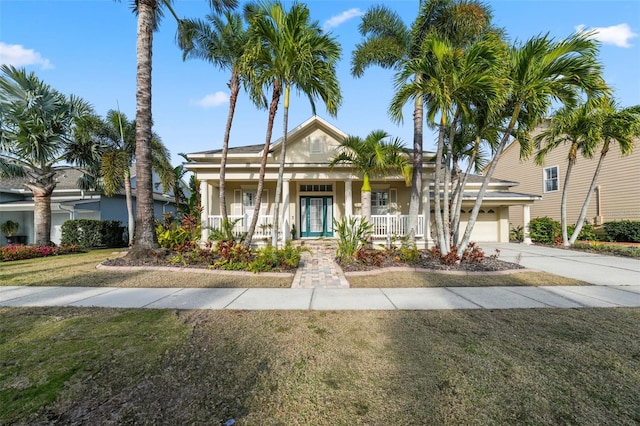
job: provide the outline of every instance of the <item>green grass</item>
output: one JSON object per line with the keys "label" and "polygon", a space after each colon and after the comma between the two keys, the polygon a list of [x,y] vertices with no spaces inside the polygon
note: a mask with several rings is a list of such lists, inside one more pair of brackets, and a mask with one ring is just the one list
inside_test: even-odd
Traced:
{"label": "green grass", "polygon": [[611,309],[549,310],[385,312],[143,311],[58,308],[0,308],[0,423],[39,424],[52,422],[64,424],[219,424],[233,417],[238,425],[465,424],[638,424],[640,420],[640,341],[636,335],[640,324],[640,309]]}
{"label": "green grass", "polygon": [[590,285],[585,282],[577,280],[543,272],[531,272],[527,271],[502,275],[473,275],[469,276],[440,273],[410,272],[401,272],[395,271],[362,276],[347,276],[351,288],[403,288],[426,287],[462,287],[503,286],[549,286]]}
{"label": "green grass", "polygon": [[123,255],[111,249],[101,249],[78,254],[5,262],[0,264],[0,286],[10,286],[18,285],[41,286],[146,287],[202,287],[219,288],[276,287],[285,288],[291,286],[292,278],[267,277],[256,275],[243,275],[233,276],[229,275],[158,271],[127,271],[97,270],[95,266],[108,258],[112,258]]}

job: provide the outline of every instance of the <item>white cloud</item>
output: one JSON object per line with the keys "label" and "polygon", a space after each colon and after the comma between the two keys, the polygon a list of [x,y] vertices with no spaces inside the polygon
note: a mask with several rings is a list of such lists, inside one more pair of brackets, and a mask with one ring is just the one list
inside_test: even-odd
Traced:
{"label": "white cloud", "polygon": [[334,16],[330,18],[324,23],[323,28],[324,30],[328,30],[337,27],[342,24],[352,19],[363,15],[364,13],[358,8],[353,8],[348,10],[347,10],[338,15]]}
{"label": "white cloud", "polygon": [[192,103],[206,108],[211,107],[216,107],[224,104],[229,101],[229,96],[226,92],[219,91],[212,94],[208,94],[201,99],[196,101],[192,101]]}
{"label": "white cloud", "polygon": [[38,65],[43,69],[50,69],[54,67],[49,60],[41,56],[41,54],[31,49],[26,49],[21,45],[11,44],[7,44],[3,42],[0,42],[0,64],[12,65],[17,67],[21,67],[27,65]]}
{"label": "white cloud", "polygon": [[607,27],[597,27],[586,29],[586,26],[581,24],[576,27],[577,32],[582,33],[592,31],[595,33],[590,37],[606,44],[611,44],[620,47],[627,48],[633,46],[628,42],[633,38],[638,37],[638,35],[632,31],[628,24],[625,23]]}

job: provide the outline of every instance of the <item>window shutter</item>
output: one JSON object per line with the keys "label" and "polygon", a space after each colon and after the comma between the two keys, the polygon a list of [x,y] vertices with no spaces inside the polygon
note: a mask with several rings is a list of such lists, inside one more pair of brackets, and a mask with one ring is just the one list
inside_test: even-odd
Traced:
{"label": "window shutter", "polygon": [[397,189],[395,188],[390,188],[389,191],[389,213],[392,214],[398,213],[397,198]]}
{"label": "window shutter", "polygon": [[233,191],[235,192],[234,193],[233,214],[238,216],[243,214],[242,207],[242,191],[238,189],[237,189]]}
{"label": "window shutter", "polygon": [[268,195],[268,190],[263,190],[262,194],[262,198],[260,208],[260,215],[264,215],[268,214],[269,200]]}

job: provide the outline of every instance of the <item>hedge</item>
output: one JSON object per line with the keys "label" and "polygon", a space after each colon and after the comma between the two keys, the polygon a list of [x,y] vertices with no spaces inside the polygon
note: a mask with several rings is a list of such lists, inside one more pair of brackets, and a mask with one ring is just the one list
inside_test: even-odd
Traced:
{"label": "hedge", "polygon": [[61,245],[77,245],[85,248],[100,247],[122,247],[125,245],[124,238],[124,232],[125,228],[121,226],[120,221],[110,220],[99,220],[78,219],[65,221],[62,227]]}
{"label": "hedge", "polygon": [[640,242],[640,221],[621,220],[623,221],[604,222],[604,226],[607,236],[611,241],[622,242]]}

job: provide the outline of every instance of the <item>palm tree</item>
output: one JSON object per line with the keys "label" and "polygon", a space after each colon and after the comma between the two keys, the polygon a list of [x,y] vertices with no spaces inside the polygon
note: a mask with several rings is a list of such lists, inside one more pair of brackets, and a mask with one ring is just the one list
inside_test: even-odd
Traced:
{"label": "palm tree", "polygon": [[[453,143],[445,144],[447,128],[451,129],[449,139],[454,142],[456,125],[460,117],[469,116],[473,105],[484,105],[489,109],[492,102],[498,102],[505,83],[499,72],[499,67],[502,57],[502,45],[491,38],[479,40],[465,49],[461,49],[435,34],[431,34],[422,42],[426,52],[424,58],[407,63],[397,79],[397,92],[391,104],[391,114],[398,116],[401,112],[402,106],[410,99],[419,98],[423,100],[427,110],[427,121],[439,129],[435,161],[435,215],[437,243],[443,255],[447,254],[451,245],[451,221],[449,197],[450,181],[450,172],[449,161],[452,157]],[[420,79],[407,83],[408,76],[417,74],[422,75]]]}
{"label": "palm tree", "polygon": [[[136,89],[136,181],[137,185],[136,210],[137,215],[135,244],[129,252],[130,257],[143,257],[148,256],[149,250],[155,250],[159,248],[155,228],[155,220],[153,206],[151,147],[152,134],[151,93],[152,86],[151,79],[153,32],[157,30],[163,14],[163,7],[167,8],[178,22],[180,22],[172,7],[172,0],[132,0],[134,12],[137,16],[137,39],[136,48],[137,56]],[[237,0],[209,0],[210,5],[219,12],[237,6]]]}
{"label": "palm tree", "polygon": [[10,177],[23,177],[27,179],[25,186],[32,191],[34,198],[34,213],[35,245],[50,245],[51,219],[51,195],[57,184],[55,176],[58,170],[62,168],[64,162],[81,166],[86,166],[98,157],[98,146],[89,140],[76,140],[76,136],[83,138],[89,135],[75,133],[79,122],[92,116],[91,106],[83,100],[72,95],[68,97],[60,93],[43,82],[32,72],[27,74],[26,69],[17,69],[12,66],[2,65],[0,80],[0,175]]}
{"label": "palm tree", "polygon": [[600,141],[597,112],[598,103],[603,103],[600,99],[594,98],[574,108],[566,107],[559,109],[549,121],[549,126],[534,137],[534,144],[537,151],[535,158],[536,164],[543,165],[547,154],[565,143],[570,145],[567,158],[567,164],[561,196],[561,223],[563,242],[563,246],[569,246],[569,237],[567,233],[567,203],[568,191],[571,174],[579,153],[585,158],[592,158],[595,150]]}
{"label": "palm tree", "polygon": [[507,63],[509,82],[507,96],[502,108],[502,114],[507,124],[484,177],[462,239],[458,245],[458,252],[463,252],[467,247],[485,193],[499,159],[504,148],[513,135],[517,135],[521,146],[521,152],[524,156],[530,148],[527,135],[546,115],[554,100],[570,107],[576,105],[581,94],[592,96],[609,91],[602,77],[602,68],[597,58],[598,50],[596,42],[590,39],[590,34],[575,34],[557,42],[547,35],[534,37],[522,44],[510,47]]}
{"label": "palm tree", "polygon": [[323,33],[317,21],[310,21],[310,12],[305,4],[294,3],[289,11],[285,11],[283,4],[277,1],[272,3],[264,3],[255,9],[252,15],[251,29],[252,47],[249,51],[249,60],[253,63],[256,80],[268,82],[277,81],[281,84],[284,91],[283,108],[283,138],[281,144],[278,178],[276,187],[272,234],[272,244],[277,248],[279,224],[279,210],[285,164],[288,127],[288,116],[291,87],[295,88],[308,96],[315,116],[314,98],[318,97],[322,99],[331,115],[335,115],[341,100],[341,95],[335,71],[335,67],[340,55],[340,46],[333,37]]}
{"label": "palm tree", "polygon": [[[475,1],[431,0],[421,1],[417,17],[410,29],[404,24],[398,14],[383,6],[375,6],[367,10],[358,29],[365,40],[356,46],[352,56],[352,76],[361,77],[368,66],[375,65],[399,71],[407,64],[424,56],[425,50],[423,42],[429,33],[435,33],[448,40],[456,46],[462,46],[472,41],[480,34],[488,29],[491,18],[491,14],[487,6]],[[422,189],[423,139],[423,102],[418,94],[414,100],[413,124],[414,128],[411,191],[409,218],[410,237],[414,237],[417,226],[417,219]],[[407,79],[411,77],[418,82],[422,79],[421,73],[410,76],[405,74]],[[401,109],[398,114],[393,115],[394,119],[402,121]]]}
{"label": "palm tree", "polygon": [[243,26],[243,20],[241,14],[225,12],[223,20],[220,16],[212,14],[206,16],[206,20],[198,19],[183,21],[179,28],[179,44],[183,51],[183,59],[192,58],[202,59],[211,63],[219,69],[229,71],[231,75],[228,84],[230,90],[229,109],[223,142],[222,154],[220,162],[219,191],[221,213],[224,221],[228,220],[225,189],[225,176],[230,134],[240,87],[241,81],[248,82],[241,75],[241,59],[247,47],[248,35]]}
{"label": "palm tree", "polygon": [[[104,193],[108,196],[112,196],[124,187],[128,218],[128,225],[129,245],[134,244],[135,226],[133,210],[131,179],[131,167],[136,158],[135,147],[135,134],[136,124],[135,120],[129,121],[126,116],[118,111],[110,110],[106,116],[101,136],[106,146],[101,156],[99,173]],[[153,132],[151,141],[152,169],[158,176],[165,192],[172,188],[175,194],[175,189],[172,185],[173,171],[170,161],[170,153],[157,134]],[[136,197],[138,192],[136,186]],[[180,204],[176,203],[176,207]]]}
{"label": "palm tree", "polygon": [[591,197],[597,185],[597,181],[605,158],[613,142],[617,143],[623,156],[631,154],[633,150],[635,141],[640,135],[640,105],[625,108],[621,108],[612,98],[604,97],[595,116],[598,124],[601,141],[600,155],[598,161],[589,190],[586,196],[573,233],[569,241],[569,245],[573,245],[578,237],[584,222]]}
{"label": "palm tree", "polygon": [[370,179],[374,177],[381,177],[396,173],[402,173],[408,180],[410,172],[407,151],[399,138],[390,138],[390,135],[382,130],[374,130],[368,134],[365,140],[357,136],[348,136],[340,142],[339,152],[330,163],[331,168],[343,164],[350,166],[363,177],[363,184],[361,190],[361,214],[364,219],[369,221],[371,217],[371,192]]}

